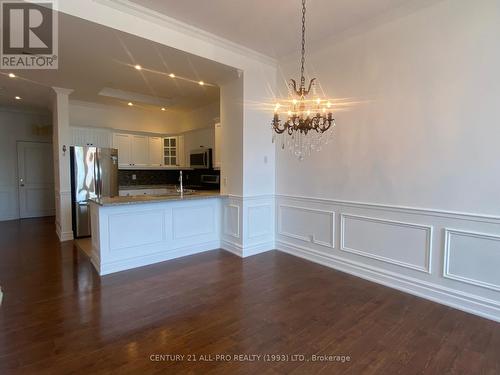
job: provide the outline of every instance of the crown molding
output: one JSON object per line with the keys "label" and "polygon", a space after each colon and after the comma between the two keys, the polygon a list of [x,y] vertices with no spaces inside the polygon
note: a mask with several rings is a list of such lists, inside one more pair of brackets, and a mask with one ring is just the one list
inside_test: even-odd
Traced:
{"label": "crown molding", "polygon": [[179,32],[226,49],[254,60],[277,68],[278,60],[271,57],[221,37],[185,23],[161,13],[131,2],[127,0],[94,0],[95,2],[133,16],[141,18],[155,23],[161,26],[173,29]]}
{"label": "crown molding", "polygon": [[51,111],[49,109],[45,109],[32,107],[22,107],[18,108],[6,106],[0,106],[0,113],[2,112],[15,113],[23,114],[38,115],[49,116],[51,115]]}

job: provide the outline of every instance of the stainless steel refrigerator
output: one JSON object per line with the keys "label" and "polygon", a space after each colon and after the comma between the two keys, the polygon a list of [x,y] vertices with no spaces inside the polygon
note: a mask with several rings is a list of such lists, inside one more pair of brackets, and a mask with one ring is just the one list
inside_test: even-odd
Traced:
{"label": "stainless steel refrigerator", "polygon": [[111,197],[118,195],[118,150],[107,148],[86,147],[72,146],[70,149],[71,171],[73,233],[75,238],[86,237],[91,235],[90,209],[88,200],[92,198]]}

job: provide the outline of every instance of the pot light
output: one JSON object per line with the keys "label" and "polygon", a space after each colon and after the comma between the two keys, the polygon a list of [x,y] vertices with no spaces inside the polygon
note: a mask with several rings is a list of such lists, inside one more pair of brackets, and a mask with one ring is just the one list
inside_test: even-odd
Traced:
{"label": "pot light", "polygon": [[167,108],[163,107],[162,106],[161,111],[166,111],[166,109]]}
{"label": "pot light", "polygon": [[17,100],[21,100],[22,98],[19,96],[15,96],[16,101]]}
{"label": "pot light", "polygon": [[170,72],[169,77],[174,78],[176,77],[175,74],[171,73]]}
{"label": "pot light", "polygon": [[198,82],[200,86],[204,86],[202,85],[206,84],[202,81],[200,81]]}
{"label": "pot light", "polygon": [[16,75],[14,73],[10,73],[7,75],[11,78],[16,78]]}
{"label": "pot light", "polygon": [[140,65],[135,65],[135,69],[138,70],[142,70],[142,66]]}
{"label": "pot light", "polygon": [[133,103],[132,102],[128,102],[128,106],[133,106]]}

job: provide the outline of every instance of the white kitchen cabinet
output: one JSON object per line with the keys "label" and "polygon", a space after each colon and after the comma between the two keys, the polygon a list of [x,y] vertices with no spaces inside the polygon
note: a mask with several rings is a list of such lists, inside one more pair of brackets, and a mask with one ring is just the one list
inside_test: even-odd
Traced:
{"label": "white kitchen cabinet", "polygon": [[124,169],[135,169],[173,168],[185,166],[184,136],[163,137],[121,133],[114,133],[113,138],[112,147],[118,149],[119,168]]}
{"label": "white kitchen cabinet", "polygon": [[115,133],[113,135],[113,148],[118,149],[118,153],[119,167],[146,167],[150,165],[149,158],[149,142],[147,136],[131,134]]}
{"label": "white kitchen cabinet", "polygon": [[164,165],[167,166],[173,167],[178,166],[177,150],[178,142],[178,137],[166,137],[163,139],[164,143]]}
{"label": "white kitchen cabinet", "polygon": [[141,135],[131,135],[131,158],[133,166],[138,167],[145,167],[149,165],[148,137]]}
{"label": "white kitchen cabinet", "polygon": [[185,142],[184,135],[180,135],[178,136],[177,137],[177,165],[181,167],[185,167],[186,165],[185,146]]}
{"label": "white kitchen cabinet", "polygon": [[118,161],[119,167],[128,167],[132,166],[131,141],[130,134],[113,133],[113,148],[118,149]]}
{"label": "white kitchen cabinet", "polygon": [[160,137],[149,137],[148,139],[149,153],[149,165],[154,166],[162,166],[163,164],[163,139]]}
{"label": "white kitchen cabinet", "polygon": [[91,146],[95,147],[108,148],[111,146],[110,137],[110,133],[108,130],[95,128],[89,128],[71,127],[72,145],[77,146]]}
{"label": "white kitchen cabinet", "polygon": [[214,147],[214,154],[213,167],[216,169],[220,169],[221,165],[221,142],[222,130],[220,122],[215,124]]}

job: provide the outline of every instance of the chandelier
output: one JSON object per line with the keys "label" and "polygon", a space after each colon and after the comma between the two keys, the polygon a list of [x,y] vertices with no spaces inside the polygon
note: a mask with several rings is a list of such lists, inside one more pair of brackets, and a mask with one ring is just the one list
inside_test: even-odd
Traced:
{"label": "chandelier", "polygon": [[[335,120],[331,111],[332,104],[330,100],[319,96],[316,90],[316,78],[311,79],[307,87],[304,75],[305,57],[305,30],[306,0],[302,0],[302,31],[301,70],[300,85],[297,89],[297,82],[291,78],[288,87],[288,99],[275,103],[274,108],[274,116],[272,122],[273,133],[272,138],[273,144],[279,136],[282,149],[288,148],[292,154],[301,160],[306,156],[310,155],[312,151],[320,151],[323,145],[329,143],[333,132],[324,133],[328,131],[331,127],[335,127]],[[287,120],[280,120],[281,116]]]}

